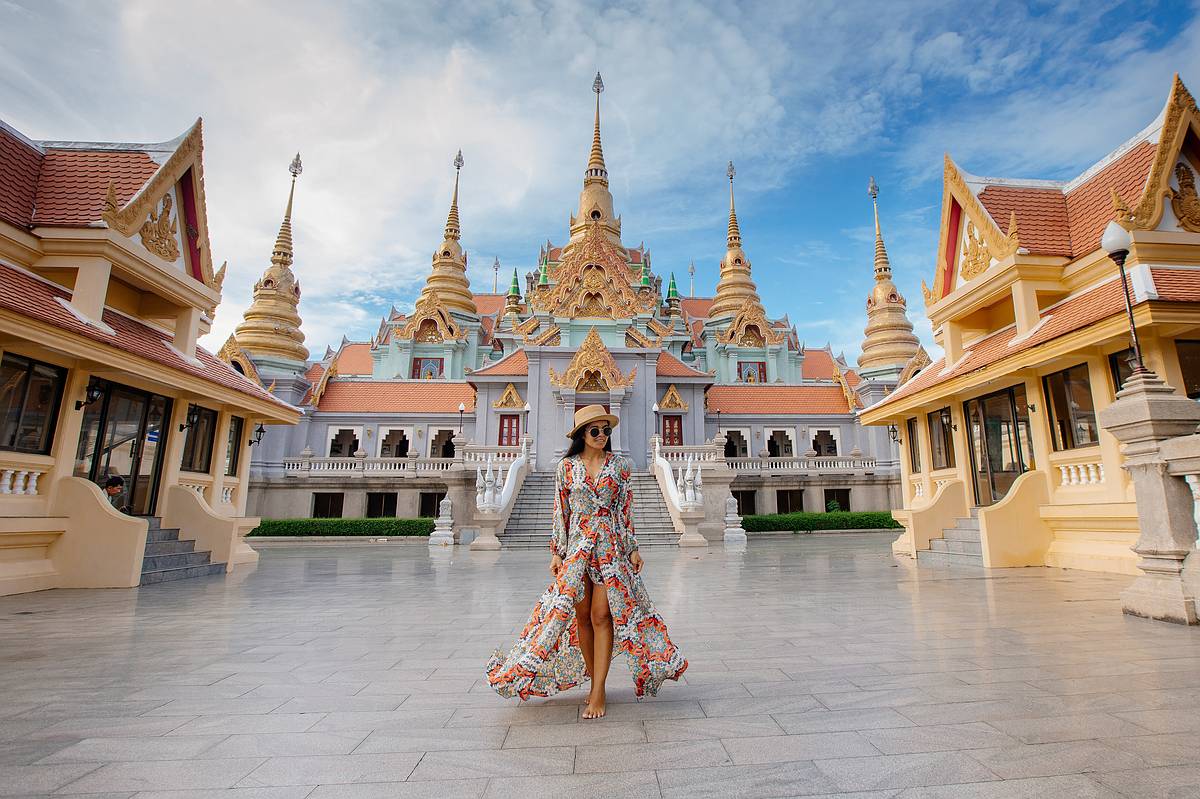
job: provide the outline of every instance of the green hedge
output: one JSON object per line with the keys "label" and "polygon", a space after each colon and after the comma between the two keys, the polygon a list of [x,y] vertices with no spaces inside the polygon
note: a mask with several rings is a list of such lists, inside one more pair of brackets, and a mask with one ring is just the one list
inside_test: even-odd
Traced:
{"label": "green hedge", "polygon": [[434,518],[297,518],[293,519],[263,519],[259,526],[250,532],[248,536],[377,536],[381,537],[430,536],[434,528]]}
{"label": "green hedge", "polygon": [[763,515],[750,515],[742,517],[742,527],[749,532],[782,531],[787,530],[798,532],[822,530],[901,528],[902,526],[894,520],[890,512],[803,512]]}

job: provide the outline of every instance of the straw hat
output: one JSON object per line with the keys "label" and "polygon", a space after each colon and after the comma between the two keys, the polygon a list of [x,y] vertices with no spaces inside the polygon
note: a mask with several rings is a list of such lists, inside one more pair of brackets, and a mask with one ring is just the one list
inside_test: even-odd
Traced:
{"label": "straw hat", "polygon": [[566,434],[570,438],[581,428],[585,427],[592,422],[603,421],[607,422],[612,428],[616,427],[619,421],[617,417],[607,412],[602,404],[592,404],[576,410],[574,417],[574,427]]}

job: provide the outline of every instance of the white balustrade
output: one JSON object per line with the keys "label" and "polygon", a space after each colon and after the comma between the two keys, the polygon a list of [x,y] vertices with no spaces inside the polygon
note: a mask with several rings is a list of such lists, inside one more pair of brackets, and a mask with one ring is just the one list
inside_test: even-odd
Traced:
{"label": "white balustrade", "polygon": [[37,495],[39,480],[47,471],[43,469],[29,468],[5,468],[0,471],[0,495]]}
{"label": "white balustrade", "polygon": [[724,459],[728,467],[735,472],[809,472],[854,471],[876,468],[876,458],[857,458],[836,456],[816,457],[802,457],[780,456],[778,457],[733,457]]}
{"label": "white balustrade", "polygon": [[193,491],[202,498],[204,498],[207,486],[203,483],[186,480],[181,479],[178,484],[179,486]]}
{"label": "white balustrade", "polygon": [[529,457],[529,439],[523,439],[521,444],[516,450],[516,457],[507,462],[507,471],[503,463],[498,463],[500,453],[488,452],[485,461],[486,473],[480,465],[476,464],[476,500],[479,511],[500,513],[514,501],[516,482]]}
{"label": "white balustrade", "polygon": [[1060,472],[1060,486],[1088,486],[1105,484],[1105,476],[1104,463],[1097,461],[1088,461],[1086,462],[1065,463],[1056,465]]}
{"label": "white balustrade", "polygon": [[222,485],[221,498],[221,503],[227,505],[234,505],[234,496],[236,489],[236,484],[228,484],[223,486]]}
{"label": "white balustrade", "polygon": [[912,483],[914,498],[923,498],[925,495],[925,490],[924,481],[918,480]]}

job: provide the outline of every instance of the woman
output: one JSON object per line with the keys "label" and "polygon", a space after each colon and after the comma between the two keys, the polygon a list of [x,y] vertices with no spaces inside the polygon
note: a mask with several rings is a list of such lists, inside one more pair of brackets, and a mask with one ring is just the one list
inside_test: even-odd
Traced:
{"label": "woman", "polygon": [[639,575],[644,563],[637,547],[632,518],[631,466],[628,458],[612,453],[610,437],[619,420],[600,405],[592,405],[576,410],[569,449],[557,468],[550,570],[555,579],[536,604],[515,646],[506,655],[497,650],[487,664],[488,683],[502,696],[550,696],[592,678],[592,685],[583,719],[605,716],[605,682],[614,648],[626,653],[637,697],[655,694],[666,679],[678,679],[688,665],[670,640],[663,619],[655,610]]}

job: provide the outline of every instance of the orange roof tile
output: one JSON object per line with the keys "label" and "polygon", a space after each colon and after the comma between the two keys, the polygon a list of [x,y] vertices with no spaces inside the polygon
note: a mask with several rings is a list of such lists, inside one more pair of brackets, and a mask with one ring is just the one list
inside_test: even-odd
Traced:
{"label": "orange roof tile", "polygon": [[474,412],[475,390],[467,383],[448,383],[437,381],[346,381],[334,379],[329,382],[318,403],[318,410],[324,412],[348,412],[457,413],[459,403],[465,404],[467,411]]}
{"label": "orange roof tile", "polygon": [[977,197],[1002,231],[1007,231],[1011,213],[1016,212],[1020,243],[1031,252],[1043,254],[1070,257],[1072,252],[1066,200],[1061,190],[1054,188],[1038,188],[993,184],[986,187]]}
{"label": "orange roof tile", "polygon": [[371,375],[373,371],[373,362],[369,343],[351,343],[342,347],[335,360],[338,375]]}
{"label": "orange roof tile", "polygon": [[22,228],[27,228],[31,224],[37,190],[38,177],[43,157],[41,151],[4,126],[0,124],[0,218]]}
{"label": "orange roof tile", "polygon": [[659,355],[657,362],[656,375],[663,377],[713,377],[706,373],[698,370],[686,364],[669,352],[663,350]]}
{"label": "orange roof tile", "polygon": [[260,400],[265,400],[283,408],[291,409],[290,405],[284,403],[204,349],[197,346],[196,357],[201,363],[200,367],[184,359],[163,341],[173,341],[172,335],[107,309],[103,313],[102,321],[115,331],[112,335],[81,321],[57,301],[70,299],[68,293],[59,287],[42,281],[25,272],[0,264],[0,309],[39,321],[99,343],[155,362]]}
{"label": "orange roof tile", "polygon": [[1103,229],[1113,217],[1111,194],[1114,187],[1126,202],[1133,203],[1141,197],[1156,151],[1156,146],[1148,142],[1141,142],[1069,193],[1066,200],[1070,224],[1070,233],[1075,256],[1087,254],[1098,248]]}
{"label": "orange roof tile", "polygon": [[160,166],[143,151],[51,149],[46,150],[39,179],[33,220],[33,225],[64,226],[85,226],[98,221],[103,210],[110,181],[114,185],[118,201],[124,205],[155,173]]}
{"label": "orange roof tile", "polygon": [[802,364],[802,378],[808,380],[834,380],[834,362],[831,353],[822,349],[805,349]]}
{"label": "orange roof tile", "polygon": [[753,385],[731,386],[722,385],[709,388],[707,392],[707,406],[710,412],[754,414],[845,414],[850,412],[844,394],[839,386],[818,386]]}
{"label": "orange roof tile", "polygon": [[1200,302],[1200,271],[1189,269],[1151,268],[1151,274],[1160,301],[1181,302]]}
{"label": "orange roof tile", "polygon": [[473,297],[478,314],[483,315],[492,315],[504,309],[506,299],[506,295],[502,294],[474,294]]}
{"label": "orange roof tile", "polygon": [[686,311],[689,316],[703,319],[707,318],[710,309],[716,298],[688,297],[683,297],[681,300],[681,308]]}
{"label": "orange roof tile", "polygon": [[325,364],[317,362],[308,367],[305,373],[305,379],[309,382],[314,384],[320,380],[326,370]]}
{"label": "orange roof tile", "polygon": [[499,361],[470,373],[471,378],[477,375],[492,376],[528,376],[528,358],[524,350],[516,350]]}

